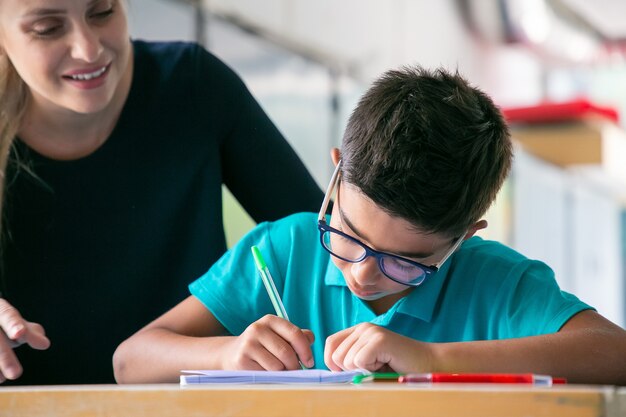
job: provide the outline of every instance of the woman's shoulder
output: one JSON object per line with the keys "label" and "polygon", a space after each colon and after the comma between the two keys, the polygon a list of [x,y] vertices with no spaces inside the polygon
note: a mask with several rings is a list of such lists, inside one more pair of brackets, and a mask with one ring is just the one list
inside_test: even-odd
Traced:
{"label": "woman's shoulder", "polygon": [[186,54],[194,54],[201,50],[206,51],[202,46],[195,42],[187,41],[149,41],[141,39],[133,39],[132,42],[135,53],[139,55],[150,55],[158,58],[162,57],[183,56]]}
{"label": "woman's shoulder", "polygon": [[179,65],[190,65],[190,68],[196,69],[200,66],[208,66],[217,69],[226,69],[228,68],[220,59],[196,42],[184,41],[147,41],[135,38],[132,42],[134,50],[136,62],[141,64],[145,61],[149,62],[152,66],[157,65],[162,68],[178,69]]}
{"label": "woman's shoulder", "polygon": [[299,236],[310,235],[317,236],[318,232],[317,227],[317,214],[308,212],[302,212],[293,214],[287,216],[273,222],[268,222],[268,229],[273,235],[286,236],[284,235],[295,236]]}
{"label": "woman's shoulder", "polygon": [[134,50],[135,66],[135,72],[138,77],[148,79],[158,83],[170,84],[174,82],[182,94],[197,94],[199,89],[209,89],[218,96],[222,90],[226,93],[232,93],[233,89],[243,89],[243,83],[238,75],[225,63],[198,43],[185,41],[148,41],[136,39],[132,41]]}

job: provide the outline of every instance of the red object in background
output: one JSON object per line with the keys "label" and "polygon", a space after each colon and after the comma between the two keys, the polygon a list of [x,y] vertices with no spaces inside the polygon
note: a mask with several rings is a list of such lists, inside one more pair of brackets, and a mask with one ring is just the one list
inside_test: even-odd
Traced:
{"label": "red object in background", "polygon": [[585,99],[580,99],[572,101],[559,103],[545,103],[534,106],[511,108],[501,109],[508,123],[524,123],[553,122],[580,119],[587,116],[596,115],[601,116],[616,123],[619,123],[619,114],[614,108],[598,106]]}

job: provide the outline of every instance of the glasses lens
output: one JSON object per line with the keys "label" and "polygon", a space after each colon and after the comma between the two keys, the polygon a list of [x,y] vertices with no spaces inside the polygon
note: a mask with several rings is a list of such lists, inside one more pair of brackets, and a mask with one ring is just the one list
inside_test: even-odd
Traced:
{"label": "glasses lens", "polygon": [[410,284],[419,284],[426,278],[426,272],[418,266],[407,262],[399,258],[388,256],[383,256],[380,261],[381,268],[385,274],[400,282]]}
{"label": "glasses lens", "polygon": [[365,256],[365,249],[360,245],[354,241],[331,231],[325,231],[322,240],[325,247],[334,255],[349,261],[359,261]]}

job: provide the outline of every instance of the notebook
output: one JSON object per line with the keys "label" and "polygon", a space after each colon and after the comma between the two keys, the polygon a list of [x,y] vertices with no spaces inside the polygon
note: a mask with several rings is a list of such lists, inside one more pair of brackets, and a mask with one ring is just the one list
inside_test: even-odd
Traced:
{"label": "notebook", "polygon": [[310,369],[305,370],[275,371],[258,371],[242,370],[234,371],[212,370],[185,370],[181,371],[180,380],[180,385],[211,384],[215,383],[222,384],[308,384],[331,383],[350,383],[356,375],[363,375],[363,371],[352,371],[334,372],[326,370]]}

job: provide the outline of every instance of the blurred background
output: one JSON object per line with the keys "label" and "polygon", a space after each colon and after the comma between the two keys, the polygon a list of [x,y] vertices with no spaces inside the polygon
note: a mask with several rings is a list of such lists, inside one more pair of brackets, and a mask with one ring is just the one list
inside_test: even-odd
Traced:
{"label": "blurred background", "polygon": [[[487,217],[490,225],[481,236],[500,241],[554,268],[560,287],[596,307],[602,315],[624,327],[626,322],[626,128],[626,1],[620,0],[219,0],[129,0],[132,37],[153,40],[190,40],[199,42],[231,66],[239,74],[312,173],[321,187],[326,188],[332,169],[328,150],[339,143],[349,113],[370,82],[385,70],[407,64],[458,69],[471,83],[488,93],[503,110],[510,123],[517,146],[513,171]],[[225,189],[226,228],[230,246],[254,224]]]}

